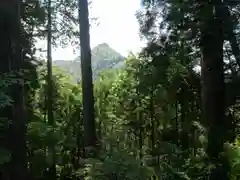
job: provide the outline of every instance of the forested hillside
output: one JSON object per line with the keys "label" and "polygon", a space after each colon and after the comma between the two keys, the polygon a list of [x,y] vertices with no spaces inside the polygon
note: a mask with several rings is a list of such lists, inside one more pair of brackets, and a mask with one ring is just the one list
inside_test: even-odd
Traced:
{"label": "forested hillside", "polygon": [[[141,0],[141,7],[136,15],[140,28],[140,34],[147,42],[139,53],[129,55],[125,58],[106,44],[101,44],[91,50],[90,45],[90,28],[89,24],[93,23],[89,15],[90,4],[87,0],[40,1],[2,0],[0,4],[0,140],[0,180],[146,180],[150,179],[167,180],[240,180],[240,50],[240,1],[212,0],[207,1],[193,0]],[[61,46],[72,45],[74,42],[80,47],[81,57],[73,61],[52,61],[52,48]],[[41,64],[36,52],[38,39],[47,41],[47,63]],[[196,62],[200,62],[200,73],[194,70]],[[124,8],[119,15],[120,17],[126,12]],[[122,26],[130,31],[128,26]],[[81,79],[76,84],[76,79]]]}
{"label": "forested hillside", "polygon": [[[124,57],[113,49],[108,45],[108,44],[104,43],[98,45],[92,49],[92,62],[93,78],[96,79],[96,78],[102,70],[105,70],[115,68],[119,68],[123,66]],[[75,81],[76,81],[80,80],[81,74],[81,66],[80,57],[73,60],[74,61],[59,60],[53,61],[54,65],[55,65],[66,71],[66,73],[68,73],[72,75]]]}

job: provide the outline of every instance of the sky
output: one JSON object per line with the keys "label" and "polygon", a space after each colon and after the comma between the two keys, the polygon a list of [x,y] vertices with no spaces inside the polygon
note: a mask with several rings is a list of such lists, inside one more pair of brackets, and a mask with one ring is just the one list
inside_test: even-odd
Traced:
{"label": "sky", "polygon": [[[92,0],[92,4],[90,10],[89,8],[90,13],[90,17],[97,17],[98,25],[93,24],[90,31],[90,35],[91,47],[93,47],[101,43],[106,43],[110,45],[114,49],[118,52],[125,56],[130,52],[137,53],[144,44],[140,41],[139,32],[139,27],[138,22],[135,16],[136,11],[140,8],[140,0]],[[64,49],[59,48],[53,51],[53,60],[72,60],[79,55],[73,53],[72,47],[68,47]],[[39,45],[46,48],[46,44]]]}

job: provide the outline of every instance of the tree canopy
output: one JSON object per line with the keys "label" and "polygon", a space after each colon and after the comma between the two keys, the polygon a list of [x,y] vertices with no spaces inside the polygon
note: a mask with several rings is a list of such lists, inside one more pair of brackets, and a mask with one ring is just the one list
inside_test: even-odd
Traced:
{"label": "tree canopy", "polygon": [[[240,63],[239,36],[239,1],[215,0],[207,2],[195,0],[141,0],[142,6],[135,16],[139,22],[141,35],[147,42],[138,54],[130,54],[125,58],[104,42],[90,50],[89,24],[91,20],[88,16],[88,0],[78,1],[69,0],[55,1],[28,1],[0,1],[0,48],[0,129],[0,180],[78,180],[82,179],[101,180],[145,180],[150,179],[173,180],[240,180],[240,172],[239,89],[240,85],[239,72]],[[52,62],[52,47],[68,45],[76,46],[80,44],[81,56],[73,61],[58,60]],[[36,45],[37,39],[45,40],[48,44],[47,53],[47,63],[36,56]],[[201,71],[196,71],[197,65]]]}

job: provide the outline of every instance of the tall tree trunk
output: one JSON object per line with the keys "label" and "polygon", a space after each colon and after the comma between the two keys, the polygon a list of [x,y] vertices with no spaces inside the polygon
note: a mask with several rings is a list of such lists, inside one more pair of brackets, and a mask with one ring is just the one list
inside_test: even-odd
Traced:
{"label": "tall tree trunk", "polygon": [[9,163],[4,163],[4,175],[0,178],[6,180],[11,179],[9,180],[27,179],[26,152],[26,125],[27,125],[24,106],[24,86],[22,82],[23,78],[19,71],[23,69],[22,47],[21,38],[21,21],[20,23],[21,15],[21,0],[13,0],[11,1],[1,1],[0,5],[2,13],[0,18],[1,22],[1,38],[0,40],[2,49],[0,55],[1,61],[0,67],[1,73],[6,73],[15,72],[16,78],[22,81],[14,84],[9,87],[8,95],[12,98],[13,102],[11,106],[1,109],[1,116],[7,118],[8,122],[11,121],[7,128],[7,132],[5,135],[5,148],[11,153],[11,157]]}
{"label": "tall tree trunk", "polygon": [[139,146],[139,158],[142,163],[143,151],[143,140],[144,142],[143,134],[144,136],[143,127],[144,123],[143,120],[142,111],[140,110],[142,106],[141,97],[140,92],[139,94],[139,89],[137,86],[137,96],[138,100],[137,104],[137,108],[140,108],[137,111],[136,118],[137,116],[137,120],[139,123],[139,132],[137,140],[138,140]]}
{"label": "tall tree trunk", "polygon": [[179,116],[178,118],[179,114],[179,109],[178,105],[179,107],[179,103],[177,100],[175,103],[175,132],[174,141],[178,147],[180,143],[179,142],[179,134],[180,136],[179,130],[179,125],[180,127],[179,123],[180,125],[179,120]]}
{"label": "tall tree trunk", "polygon": [[222,3],[221,0],[214,0],[211,5],[207,3],[203,5],[203,9],[207,9],[210,11],[208,13],[204,13],[209,15],[203,22],[203,26],[201,30],[201,49],[203,58],[202,61],[202,67],[201,71],[202,81],[202,117],[205,124],[208,129],[208,142],[207,153],[211,163],[212,163],[217,167],[212,170],[210,178],[212,180],[228,180],[228,168],[225,167],[226,164],[220,156],[220,154],[223,150],[224,136],[226,132],[225,126],[224,107],[224,83],[223,60],[223,36],[221,10]]}
{"label": "tall tree trunk", "polygon": [[[180,89],[181,88],[179,96],[179,101],[181,109],[180,114],[181,112],[180,120],[181,118],[180,139],[180,143],[183,150],[188,150],[189,148],[189,139],[188,135],[189,131],[188,129],[187,114],[186,100],[184,96],[185,96],[185,87],[184,80],[183,78],[179,81],[181,81]],[[186,65],[186,61],[184,45],[184,41],[183,37],[184,31],[184,11],[183,7],[184,3],[183,1],[180,1],[180,5],[181,5],[180,9],[180,13],[181,17],[180,24],[180,61],[182,65]]]}
{"label": "tall tree trunk", "polygon": [[22,82],[15,85],[17,86],[13,86],[13,92],[12,97],[14,102],[13,107],[13,119],[12,123],[10,127],[11,137],[10,141],[12,146],[11,166],[11,180],[26,179],[27,177],[26,153],[26,137],[27,125],[24,98],[24,80],[23,75],[20,74],[23,69],[24,60],[23,59],[21,33],[22,35],[21,20],[21,0],[16,0],[15,5],[15,20],[13,20],[13,24],[15,31],[13,38],[16,41],[11,44],[15,46],[13,60],[13,69],[18,73],[17,76]]}
{"label": "tall tree trunk", "polygon": [[150,103],[149,111],[150,113],[151,133],[151,149],[152,153],[151,151],[152,155],[156,156],[155,155],[155,116],[154,101],[155,95],[154,97],[154,92],[155,86],[152,86],[151,88]]}
{"label": "tall tree trunk", "polygon": [[[47,84],[48,89],[47,93],[48,93],[47,99],[48,101],[47,105],[48,117],[48,122],[54,129],[55,123],[53,111],[53,91],[52,72],[52,17],[51,0],[48,0],[48,22],[47,29],[48,33],[47,40]],[[55,147],[53,144],[53,147],[50,147],[50,150],[52,154],[52,164],[49,170],[49,179],[54,180],[56,179],[56,173],[55,154]]]}
{"label": "tall tree trunk", "polygon": [[92,76],[91,57],[90,41],[89,28],[89,22],[88,1],[86,0],[79,0],[79,9],[80,33],[81,55],[81,60],[82,82],[82,89],[83,93],[82,97],[83,103],[83,110],[84,132],[84,143],[86,147],[96,147],[97,140],[96,135],[95,123],[94,108],[93,84]]}
{"label": "tall tree trunk", "polygon": [[187,109],[186,104],[186,99],[184,99],[184,90],[183,86],[185,85],[182,85],[180,95],[181,114],[180,119],[181,117],[181,128],[180,133],[181,131],[180,138],[181,146],[184,151],[189,150],[189,134],[188,136],[189,130],[189,122],[187,120],[188,107]]}

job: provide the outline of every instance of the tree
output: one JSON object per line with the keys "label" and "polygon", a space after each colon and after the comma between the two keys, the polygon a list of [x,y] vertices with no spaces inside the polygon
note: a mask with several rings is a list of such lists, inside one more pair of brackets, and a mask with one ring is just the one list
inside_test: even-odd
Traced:
{"label": "tree", "polygon": [[10,152],[11,156],[10,160],[4,165],[5,169],[3,170],[2,179],[7,179],[16,180],[20,178],[25,180],[27,177],[26,154],[26,124],[27,124],[25,111],[24,96],[24,80],[22,72],[24,61],[22,34],[23,34],[23,27],[21,23],[21,18],[22,6],[21,1],[16,0],[14,1],[4,1],[0,3],[1,9],[1,25],[2,29],[1,36],[1,44],[0,46],[4,49],[1,52],[1,75],[13,73],[15,78],[17,81],[14,83],[10,84],[6,93],[11,98],[14,103],[12,104],[8,104],[5,108],[1,109],[1,116],[6,118],[8,124],[6,133],[5,138],[4,147]]}
{"label": "tree", "polygon": [[[201,43],[202,55],[203,55],[201,67],[202,91],[202,110],[203,120],[207,126],[208,130],[208,141],[207,154],[211,161],[216,167],[212,172],[210,178],[211,180],[224,179],[228,180],[228,168],[226,162],[222,162],[222,157],[220,157],[220,153],[223,152],[223,147],[224,143],[227,129],[226,129],[225,106],[224,98],[225,96],[224,73],[223,66],[223,43],[224,39],[223,32],[223,19],[222,14],[223,4],[221,0],[216,0],[211,6],[208,4],[202,4],[201,10],[208,14],[208,16],[204,17],[203,23],[201,31]],[[215,13],[213,12],[215,7]]]}
{"label": "tree", "polygon": [[[48,0],[48,8],[47,6],[48,12],[48,21],[47,30],[48,34],[47,39],[47,80],[48,89],[47,92],[48,92],[47,99],[47,104],[48,120],[49,126],[50,124],[53,128],[54,129],[55,124],[53,106],[53,95],[52,74],[52,4],[52,0]],[[52,146],[54,147],[50,147],[50,151],[52,151],[52,164],[49,170],[49,178],[55,180],[56,178],[56,173],[55,154],[55,145]]]}
{"label": "tree", "polygon": [[[238,3],[230,3],[230,1],[210,1],[213,3],[202,2],[193,0],[185,1],[158,0],[154,1],[142,0],[146,10],[141,13],[142,17],[139,17],[142,30],[142,34],[146,37],[149,42],[145,52],[145,56],[150,56],[154,64],[160,64],[163,60],[158,59],[160,53],[158,49],[162,48],[169,51],[163,55],[175,61],[179,61],[181,66],[188,71],[191,71],[196,60],[201,61],[202,99],[202,107],[201,111],[202,115],[201,122],[205,127],[207,131],[207,137],[208,141],[206,151],[210,163],[218,167],[212,169],[211,179],[219,177],[227,179],[228,165],[227,161],[220,155],[224,151],[223,144],[234,139],[234,136],[229,138],[229,133],[234,127],[233,120],[229,120],[225,115],[229,108],[229,104],[224,103],[228,97],[225,92],[225,80],[224,73],[230,75],[225,70],[230,68],[233,73],[231,75],[236,76],[236,65],[235,61],[238,61],[238,49],[236,32],[238,32],[237,27],[238,22],[235,20],[238,14],[236,10]],[[183,91],[179,93],[181,98],[177,100],[176,104],[181,104],[176,106],[177,111],[180,108],[182,112],[179,113],[182,118],[186,120],[186,115],[191,110],[185,106],[191,104],[185,95],[186,87]],[[189,128],[180,128],[183,137],[182,142],[192,136],[185,130]],[[185,84],[185,77],[181,75],[176,85],[179,90],[179,81]],[[230,41],[232,50],[228,51],[227,44],[224,40]],[[231,58],[226,58],[227,53],[235,56],[235,59]],[[177,122],[183,125],[183,122],[178,120]],[[184,56],[178,55],[184,52]],[[157,24],[160,28],[155,28]],[[175,66],[174,71],[178,70]],[[223,63],[227,61],[231,63]],[[179,119],[177,115],[175,119]],[[181,46],[183,41],[183,48]]]}
{"label": "tree", "polygon": [[79,0],[79,9],[80,33],[81,55],[81,59],[82,81],[82,90],[83,111],[84,133],[84,137],[85,145],[88,146],[96,147],[97,140],[96,135],[95,123],[94,112],[94,105],[93,86],[92,73],[91,58],[90,39],[89,30],[88,5],[88,1],[86,0]]}

